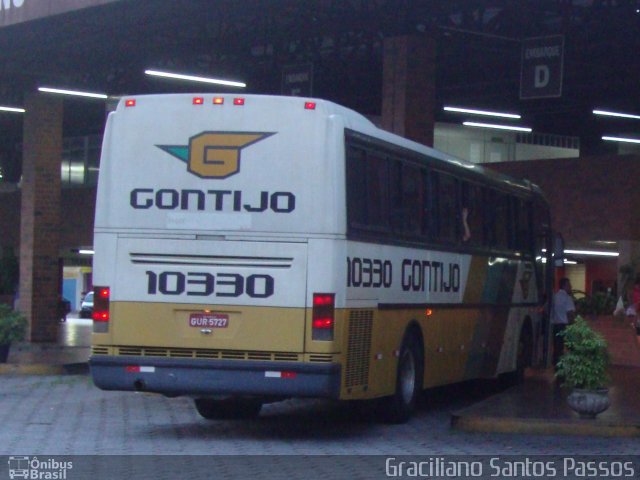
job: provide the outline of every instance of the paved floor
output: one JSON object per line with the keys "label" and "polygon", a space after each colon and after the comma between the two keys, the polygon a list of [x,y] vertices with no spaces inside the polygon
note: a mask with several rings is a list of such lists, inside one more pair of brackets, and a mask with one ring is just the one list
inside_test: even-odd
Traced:
{"label": "paved floor", "polygon": [[[352,410],[331,402],[295,400],[265,406],[257,422],[207,422],[199,418],[188,398],[168,399],[156,395],[101,391],[94,387],[86,371],[92,325],[91,321],[71,317],[61,325],[59,344],[40,346],[23,345],[12,349],[9,359],[15,369],[5,368],[0,393],[0,452],[22,451],[30,445],[61,454],[84,453],[207,453],[212,447],[220,454],[263,454],[267,453],[328,454],[356,453],[371,454],[436,452],[459,453],[606,453],[611,444],[621,448],[610,452],[622,453],[631,444],[630,453],[640,452],[640,439],[595,439],[596,435],[621,435],[609,427],[623,425],[640,432],[640,369],[613,369],[614,385],[611,390],[612,407],[595,421],[587,422],[578,419],[564,404],[565,392],[557,388],[548,372],[529,378],[523,387],[497,392],[494,384],[480,382],[426,392],[426,407],[407,425],[395,426],[382,425],[366,415],[354,418]],[[588,439],[565,442],[573,448],[557,451],[564,441],[547,442],[548,435],[582,433]],[[57,373],[53,375],[30,376],[23,368],[31,365],[61,367],[66,364],[85,368],[40,369],[39,373]],[[452,411],[455,426],[470,433],[450,429]],[[578,432],[583,425],[598,427]],[[503,436],[495,432],[510,432],[516,435]],[[60,375],[63,373],[86,373],[82,375]],[[549,428],[555,424],[569,428]],[[265,446],[263,438],[271,440]],[[541,436],[526,435],[535,432]]]}
{"label": "paved floor", "polygon": [[[462,431],[451,427],[452,412],[465,412],[476,408],[485,409],[485,416],[495,415],[497,399],[511,398],[497,411],[520,416],[525,406],[534,405],[541,409],[540,395],[548,386],[528,382],[529,389],[503,392],[492,382],[476,382],[428,391],[423,406],[406,425],[389,425],[379,422],[373,409],[366,407],[356,410],[339,403],[315,400],[290,400],[265,406],[258,419],[247,421],[207,421],[198,416],[189,398],[167,398],[152,394],[102,391],[96,388],[87,374],[45,375],[28,375],[4,372],[0,387],[0,455],[37,457],[41,460],[70,454],[75,466],[66,479],[85,478],[96,480],[107,478],[324,478],[386,478],[386,461],[392,456],[403,460],[415,455],[428,462],[447,454],[447,459],[480,460],[484,462],[483,478],[491,478],[487,456],[500,456],[501,460],[530,458],[547,461],[565,456],[592,459],[600,455],[637,455],[640,450],[640,437],[611,438],[593,435],[569,436],[556,434],[503,433],[484,431]],[[66,347],[53,346],[12,351],[10,361],[19,362],[65,361],[80,362],[87,359],[91,322],[70,318],[60,329]],[[613,395],[633,408],[638,402],[638,390],[616,390]],[[553,415],[567,415],[554,393],[545,401],[556,406]],[[635,477],[640,476],[640,461],[634,456]],[[582,478],[566,474],[563,478]]]}
{"label": "paved floor", "polygon": [[532,373],[523,384],[505,391],[452,413],[454,427],[467,431],[477,431],[579,435],[632,436],[640,437],[640,368],[612,366],[609,370],[612,380],[612,385],[609,390],[610,407],[595,419],[582,419],[568,407],[566,400],[567,390],[559,387],[554,378],[552,370]]}
{"label": "paved floor", "polygon": [[70,314],[65,322],[59,323],[58,338],[57,343],[39,344],[21,343],[12,345],[9,354],[8,363],[0,366],[0,372],[25,373],[47,373],[52,374],[65,373],[64,365],[74,365],[86,363],[90,355],[92,319],[79,319],[77,314]]}
{"label": "paved floor", "polygon": [[30,454],[71,455],[84,454],[139,455],[143,454],[248,455],[408,455],[449,454],[453,455],[536,454],[637,454],[640,450],[640,438],[570,437],[565,436],[459,432],[450,427],[451,411],[467,407],[488,394],[482,386],[459,386],[430,392],[426,404],[411,421],[404,425],[388,425],[380,423],[366,412],[355,412],[341,404],[311,400],[292,400],[265,406],[259,418],[251,421],[208,421],[200,418],[188,398],[169,399],[158,395],[123,392],[105,392],[95,388],[87,375],[41,376],[3,376],[0,388],[0,455]]}

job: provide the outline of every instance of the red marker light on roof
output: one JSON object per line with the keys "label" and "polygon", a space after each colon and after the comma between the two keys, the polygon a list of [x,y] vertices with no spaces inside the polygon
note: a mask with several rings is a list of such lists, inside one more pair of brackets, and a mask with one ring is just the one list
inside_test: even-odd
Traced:
{"label": "red marker light on roof", "polygon": [[127,99],[125,102],[125,107],[132,107],[136,106],[136,100],[134,99]]}
{"label": "red marker light on roof", "polygon": [[234,98],[234,105],[238,105],[241,106],[245,104],[245,99],[243,98]]}
{"label": "red marker light on roof", "polygon": [[315,110],[316,106],[316,103],[314,102],[305,102],[305,104],[304,108],[310,110]]}
{"label": "red marker light on roof", "polygon": [[220,105],[224,104],[224,98],[222,97],[214,97],[213,100],[213,104],[216,105]]}
{"label": "red marker light on roof", "polygon": [[202,105],[204,103],[204,99],[201,97],[194,97],[193,100],[193,104],[196,105]]}

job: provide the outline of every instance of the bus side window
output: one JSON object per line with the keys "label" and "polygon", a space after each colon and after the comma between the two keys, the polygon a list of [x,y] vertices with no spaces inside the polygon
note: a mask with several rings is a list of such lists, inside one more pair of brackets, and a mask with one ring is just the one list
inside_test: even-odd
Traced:
{"label": "bus side window", "polygon": [[430,172],[426,169],[422,169],[420,173],[422,188],[421,209],[421,233],[423,237],[427,237],[432,233],[434,222],[434,214],[433,199],[431,193],[433,191],[432,184],[430,180]]}
{"label": "bus side window", "polygon": [[506,250],[509,246],[509,196],[494,190],[487,189],[484,196],[485,200],[484,204],[491,207],[486,211],[485,220],[485,233],[487,241],[487,246],[501,250]]}
{"label": "bus side window", "polygon": [[[490,247],[495,244],[495,212],[492,208],[488,208],[486,214],[484,218],[484,229],[485,246]],[[483,202],[485,205],[492,206],[494,205],[494,191],[487,189],[483,189]]]}
{"label": "bus side window", "polygon": [[366,226],[368,217],[367,206],[367,185],[365,151],[361,149],[353,147],[349,147],[347,153],[347,204],[348,224],[350,228]]}
{"label": "bus side window", "polygon": [[401,171],[402,165],[400,161],[392,159],[389,163],[389,170],[390,200],[391,204],[390,221],[392,230],[396,233],[401,233],[403,229],[404,217],[402,191],[402,183]]}
{"label": "bus side window", "polygon": [[463,243],[467,245],[480,246],[484,244],[484,217],[482,197],[482,189],[476,185],[464,182],[461,189],[461,213],[466,209],[466,222],[468,230],[468,238],[466,238],[463,222],[463,233],[462,237]]}
{"label": "bus side window", "polygon": [[414,166],[404,165],[402,172],[403,197],[405,206],[405,224],[407,232],[413,235],[419,234],[421,229],[420,215],[420,211],[422,188],[421,181],[420,170]]}
{"label": "bus side window", "polygon": [[457,244],[458,242],[459,223],[460,215],[458,207],[457,180],[452,176],[438,172],[432,172],[432,190],[431,190],[434,208],[435,225],[436,227],[435,237],[438,242]]}
{"label": "bus side window", "polygon": [[513,205],[514,207],[514,225],[515,249],[529,254],[532,248],[531,241],[532,234],[531,223],[531,204],[528,202],[521,199],[514,199]]}
{"label": "bus side window", "polygon": [[509,248],[510,241],[509,240],[511,229],[509,202],[509,196],[498,192],[495,196],[495,247],[501,250],[505,250]]}
{"label": "bus side window", "polygon": [[392,160],[390,163],[390,192],[392,208],[391,215],[391,224],[394,232],[414,237],[421,232],[420,223],[421,219],[420,214],[420,185],[421,181],[419,169],[401,162]]}
{"label": "bus side window", "polygon": [[380,155],[368,151],[366,163],[367,167],[366,175],[368,212],[367,227],[376,230],[387,230],[389,227],[389,181],[388,162],[386,158]]}

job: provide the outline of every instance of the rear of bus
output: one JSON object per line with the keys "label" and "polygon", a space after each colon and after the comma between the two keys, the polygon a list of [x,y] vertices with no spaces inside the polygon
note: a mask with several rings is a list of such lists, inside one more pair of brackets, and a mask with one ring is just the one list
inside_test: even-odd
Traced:
{"label": "rear of bus", "polygon": [[334,159],[344,157],[344,120],[339,107],[324,101],[310,102],[297,98],[220,95],[158,95],[124,98],[108,119],[101,161],[96,212],[94,273],[95,295],[91,371],[96,386],[109,390],[136,390],[205,398],[237,397],[276,398],[292,396],[339,397],[341,373],[337,357],[341,334],[335,327],[334,307],[344,300],[337,285],[345,285],[337,250],[344,247],[344,183],[344,165]]}

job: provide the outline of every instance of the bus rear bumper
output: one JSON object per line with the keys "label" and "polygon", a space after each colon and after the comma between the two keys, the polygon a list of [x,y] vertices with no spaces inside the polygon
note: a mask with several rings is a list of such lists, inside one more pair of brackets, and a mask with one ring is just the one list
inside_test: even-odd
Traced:
{"label": "bus rear bumper", "polygon": [[276,362],[180,359],[115,356],[92,356],[89,362],[92,377],[96,386],[104,390],[139,391],[153,392],[173,396],[186,395],[190,396],[227,395],[308,397],[339,398],[340,386],[341,373],[339,364],[317,364],[294,362]]}

